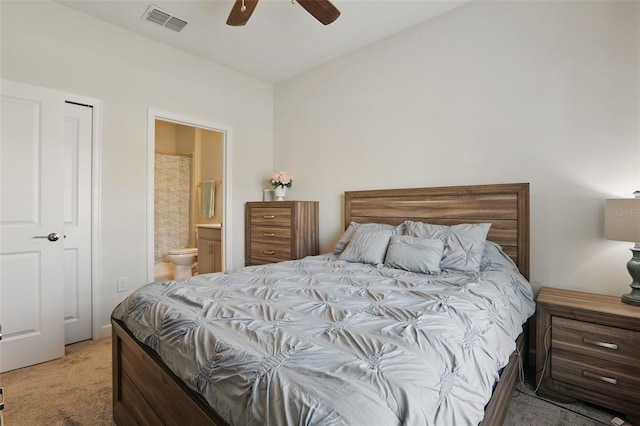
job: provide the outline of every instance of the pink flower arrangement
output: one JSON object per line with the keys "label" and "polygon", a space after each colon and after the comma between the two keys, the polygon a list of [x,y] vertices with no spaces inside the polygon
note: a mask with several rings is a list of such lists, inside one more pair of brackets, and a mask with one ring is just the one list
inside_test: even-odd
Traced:
{"label": "pink flower arrangement", "polygon": [[270,177],[270,182],[274,189],[280,187],[284,187],[291,188],[293,181],[293,176],[291,173],[284,171],[280,171],[276,172],[273,172]]}

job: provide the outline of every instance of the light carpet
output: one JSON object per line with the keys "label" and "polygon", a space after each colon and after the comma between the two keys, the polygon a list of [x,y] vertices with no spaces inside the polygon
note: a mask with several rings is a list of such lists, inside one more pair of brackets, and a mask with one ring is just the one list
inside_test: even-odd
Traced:
{"label": "light carpet", "polygon": [[4,389],[5,408],[3,412],[5,426],[28,426],[53,425],[76,426],[84,425],[97,426],[112,426],[111,337],[95,341],[88,341],[66,346],[65,357],[52,361],[21,369],[11,371],[0,375],[0,384]]}
{"label": "light carpet", "polygon": [[[112,426],[112,401],[111,338],[105,338],[100,340],[83,342],[66,346],[66,357],[31,367],[16,370],[0,375],[0,384],[5,390],[5,408],[3,412],[5,426],[81,426]],[[543,400],[534,395],[530,385],[518,384],[519,390],[514,395],[505,424],[507,426],[531,425],[536,426],[578,426],[609,425],[615,414],[595,408],[586,404],[557,404]]]}

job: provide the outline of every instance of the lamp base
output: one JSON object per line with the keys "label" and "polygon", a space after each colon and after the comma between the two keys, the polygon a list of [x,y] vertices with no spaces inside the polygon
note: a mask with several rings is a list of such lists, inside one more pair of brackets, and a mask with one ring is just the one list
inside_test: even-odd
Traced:
{"label": "lamp base", "polygon": [[633,305],[638,306],[640,306],[640,291],[636,290],[634,290],[630,293],[626,294],[621,297],[622,302]]}
{"label": "lamp base", "polygon": [[632,290],[630,293],[626,294],[621,297],[622,302],[640,307],[640,244],[636,243],[634,247],[630,249],[633,254],[632,258],[627,263],[627,269],[633,280],[630,286]]}

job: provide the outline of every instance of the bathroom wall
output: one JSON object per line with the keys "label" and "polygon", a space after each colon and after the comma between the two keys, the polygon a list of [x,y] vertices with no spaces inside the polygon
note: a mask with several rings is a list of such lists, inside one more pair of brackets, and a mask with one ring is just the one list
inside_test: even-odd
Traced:
{"label": "bathroom wall", "polygon": [[168,250],[186,247],[193,247],[195,243],[193,235],[192,202],[194,196],[195,140],[194,142],[195,129],[174,123],[156,120],[155,125],[155,150],[154,207],[154,244],[155,280],[173,279],[174,265],[163,256]]}
{"label": "bathroom wall", "polygon": [[[154,238],[155,250],[155,280],[172,279],[174,266],[163,259],[161,255],[172,248],[197,247],[196,224],[209,223],[222,223],[223,186],[221,184],[223,176],[223,133],[157,120],[155,126],[155,141],[156,165],[159,157],[166,168],[169,162],[169,169],[163,170],[156,168],[155,185],[156,189],[155,200],[155,233]],[[214,214],[213,218],[206,218],[201,215],[201,182],[207,180],[217,181],[215,189]],[[186,158],[189,162],[189,182],[185,185],[180,183],[178,177],[181,172],[175,168],[184,167]],[[169,154],[169,159],[159,153]]]}
{"label": "bathroom wall", "polygon": [[[222,219],[223,187],[222,183],[223,175],[223,145],[224,133],[199,129],[201,133],[200,166],[200,181],[212,180],[216,181],[215,194],[215,205],[213,218],[202,218],[199,207],[194,209],[198,216],[196,223],[222,223]],[[198,206],[199,200],[199,196],[195,201]]]}
{"label": "bathroom wall", "polygon": [[195,128],[168,122],[157,120],[155,124],[156,139],[155,144],[156,158],[155,165],[155,224],[154,228],[155,263],[163,262],[163,254],[172,249],[194,246],[195,242],[192,234],[193,224],[191,213],[191,207],[194,196],[194,181]]}

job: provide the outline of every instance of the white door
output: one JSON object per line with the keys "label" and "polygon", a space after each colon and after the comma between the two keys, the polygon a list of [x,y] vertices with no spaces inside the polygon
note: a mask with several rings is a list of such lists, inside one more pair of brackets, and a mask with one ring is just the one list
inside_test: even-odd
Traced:
{"label": "white door", "polygon": [[4,337],[0,342],[0,373],[64,356],[63,288],[64,242],[63,194],[64,182],[63,170],[64,96],[60,92],[19,83],[2,80],[1,91],[0,162],[0,320]]}
{"label": "white door", "polygon": [[91,158],[92,136],[92,107],[66,102],[65,107],[64,150],[64,274],[64,303],[65,345],[92,338],[91,252]]}

